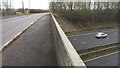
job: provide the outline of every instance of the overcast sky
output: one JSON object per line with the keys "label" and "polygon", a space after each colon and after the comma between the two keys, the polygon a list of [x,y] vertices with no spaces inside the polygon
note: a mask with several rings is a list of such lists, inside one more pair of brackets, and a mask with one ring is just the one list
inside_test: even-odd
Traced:
{"label": "overcast sky", "polygon": [[[30,8],[33,9],[49,9],[49,0],[29,0],[30,2]],[[22,0],[13,0],[13,4],[14,8],[22,8]],[[28,8],[29,5],[28,0],[23,0],[24,2],[24,7],[27,8]]]}

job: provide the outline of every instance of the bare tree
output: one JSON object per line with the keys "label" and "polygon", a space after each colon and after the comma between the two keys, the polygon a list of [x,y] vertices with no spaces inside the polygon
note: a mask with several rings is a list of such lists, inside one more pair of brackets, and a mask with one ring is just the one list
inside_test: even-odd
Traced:
{"label": "bare tree", "polygon": [[3,11],[12,11],[13,9],[13,5],[12,0],[2,0],[2,2],[1,6]]}
{"label": "bare tree", "polygon": [[24,4],[23,0],[22,0],[22,4],[23,14],[25,12],[24,9]]}
{"label": "bare tree", "polygon": [[0,11],[2,11],[2,0],[0,0]]}

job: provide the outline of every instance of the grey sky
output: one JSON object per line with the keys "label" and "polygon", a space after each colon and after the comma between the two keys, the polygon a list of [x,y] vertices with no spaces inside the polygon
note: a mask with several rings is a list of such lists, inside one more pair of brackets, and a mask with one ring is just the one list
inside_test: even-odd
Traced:
{"label": "grey sky", "polygon": [[[49,9],[49,0],[29,0],[30,2],[30,8],[33,9]],[[22,8],[22,0],[14,0],[12,1],[13,3],[14,8]],[[28,5],[28,0],[23,0],[25,5],[24,4],[25,8],[28,8],[29,4]]]}

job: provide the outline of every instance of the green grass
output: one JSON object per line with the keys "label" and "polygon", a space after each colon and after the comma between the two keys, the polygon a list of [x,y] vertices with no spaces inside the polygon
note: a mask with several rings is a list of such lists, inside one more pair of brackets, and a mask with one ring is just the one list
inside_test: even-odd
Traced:
{"label": "green grass", "polygon": [[84,61],[95,58],[97,57],[106,55],[112,53],[120,51],[118,47],[114,47],[116,48],[112,48],[105,50],[97,52],[84,55],[80,56],[82,59]]}
{"label": "green grass", "polygon": [[79,28],[80,30],[70,32],[66,32],[67,37],[68,36],[75,35],[88,33],[93,32],[91,33],[96,32],[98,32],[110,30],[118,29],[118,27],[107,27],[105,28],[93,29],[91,29],[83,30]]}
{"label": "green grass", "polygon": [[78,54],[81,54],[94,51],[99,50],[101,49],[110,47],[120,45],[120,43],[116,43],[112,44],[103,46],[96,47],[94,48],[86,49],[78,51],[77,50]]}
{"label": "green grass", "polygon": [[[97,32],[105,30],[110,30],[111,29],[118,28],[118,23],[114,22],[106,22],[108,21],[104,22],[95,22],[97,23],[90,22],[85,24],[81,22],[78,21],[76,22],[72,22],[64,17],[64,16],[59,15],[61,14],[55,13],[54,12],[54,16],[58,19],[59,19],[60,24],[63,25],[63,27],[62,25],[64,32],[65,30],[65,33],[67,36],[80,34],[92,32]],[[74,27],[70,27],[73,29],[71,29],[68,27],[66,26],[70,25]],[[66,22],[68,22],[66,24],[62,24],[62,23]],[[79,24],[76,23],[78,22]],[[68,16],[67,15],[67,17],[68,17]],[[62,20],[62,21],[61,22],[61,20]],[[63,22],[63,21],[64,21],[65,22]],[[64,27],[65,27],[65,28],[64,29]],[[67,31],[67,29],[68,29],[68,30]]]}

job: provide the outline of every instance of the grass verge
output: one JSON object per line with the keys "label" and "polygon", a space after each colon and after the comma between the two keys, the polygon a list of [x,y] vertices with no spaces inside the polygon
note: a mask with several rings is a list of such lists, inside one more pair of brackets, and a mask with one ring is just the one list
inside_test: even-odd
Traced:
{"label": "grass verge", "polygon": [[90,22],[85,24],[81,22],[77,22],[80,24],[76,24],[76,22],[71,22],[62,16],[56,13],[54,13],[54,15],[56,19],[61,26],[61,27],[67,36],[80,34],[84,33],[95,32],[101,31],[100,32],[104,30],[107,30],[114,29],[118,28],[118,23],[114,22],[103,22],[105,23],[101,22],[94,23]]}
{"label": "grass verge", "polygon": [[[6,49],[13,45],[16,40],[20,38],[20,35],[21,37],[23,33],[24,34],[33,24],[34,26],[34,23],[32,24],[27,28],[25,30],[24,29],[22,33],[17,36],[9,43],[1,50],[3,51],[0,51],[0,53],[1,53]],[[37,20],[34,22],[36,22],[45,16],[50,15],[48,14],[45,15],[41,17]]]}
{"label": "grass verge", "polygon": [[96,50],[109,47],[116,46],[116,47],[105,49],[91,53],[90,53],[83,55],[80,56],[82,59],[84,61],[95,58],[97,57],[106,55],[112,53],[120,51],[119,47],[120,48],[119,44],[120,46],[120,43],[114,43],[116,44],[105,45],[107,46],[93,48],[86,50],[81,51],[79,54],[82,53],[89,52],[87,51],[92,51],[98,49]]}
{"label": "grass verge", "polygon": [[112,44],[103,46],[96,47],[88,49],[85,49],[77,51],[79,55],[80,54],[81,54],[94,51],[99,50],[101,49],[110,47],[120,45],[120,43],[116,43]]}

